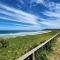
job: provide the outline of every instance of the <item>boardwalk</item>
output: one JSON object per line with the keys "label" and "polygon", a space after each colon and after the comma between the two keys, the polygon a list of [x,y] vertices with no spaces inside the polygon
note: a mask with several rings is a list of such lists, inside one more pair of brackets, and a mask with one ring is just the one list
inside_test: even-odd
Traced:
{"label": "boardwalk", "polygon": [[21,57],[16,60],[24,60],[29,56],[32,54],[33,54],[33,56],[32,60],[35,60],[34,53],[40,48],[50,41],[58,35],[60,33],[56,33],[53,37],[47,40],[43,43],[38,46],[27,53]]}

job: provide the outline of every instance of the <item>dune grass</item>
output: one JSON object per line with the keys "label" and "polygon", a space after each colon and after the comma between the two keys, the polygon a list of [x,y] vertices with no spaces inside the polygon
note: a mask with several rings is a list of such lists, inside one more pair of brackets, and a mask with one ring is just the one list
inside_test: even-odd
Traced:
{"label": "dune grass", "polygon": [[53,52],[48,55],[48,60],[60,60],[60,33],[57,38],[56,36],[55,43],[56,44],[52,46],[53,51],[51,51]]}
{"label": "dune grass", "polygon": [[60,54],[59,56],[60,52],[60,34],[58,35],[54,38],[48,43],[38,50],[36,51],[35,56],[36,54],[35,60],[60,60]]}
{"label": "dune grass", "polygon": [[[48,39],[51,37],[55,34],[57,33],[54,31],[53,32],[45,33],[44,34],[38,34],[38,35],[19,36],[15,38],[6,38],[6,39],[2,39],[2,38],[0,38],[0,44],[1,46],[0,46],[0,60],[14,60],[21,56],[24,54],[40,44],[47,39]],[[2,40],[3,40],[3,41]],[[2,42],[1,41],[2,41]]]}

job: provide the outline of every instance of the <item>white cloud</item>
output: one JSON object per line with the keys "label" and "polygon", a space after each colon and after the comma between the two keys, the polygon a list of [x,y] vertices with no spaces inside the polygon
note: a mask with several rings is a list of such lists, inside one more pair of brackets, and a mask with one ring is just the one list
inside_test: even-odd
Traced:
{"label": "white cloud", "polygon": [[47,16],[52,17],[60,18],[60,4],[54,3],[55,2],[50,2],[45,6],[47,7],[51,10],[49,11],[47,11],[47,10],[43,12],[42,13]]}
{"label": "white cloud", "polygon": [[[42,29],[43,27],[40,26],[37,22],[37,19],[39,19],[37,16],[25,12],[21,10],[19,10],[0,4],[0,21],[2,18],[3,20],[5,19],[5,20],[10,20],[10,21],[17,21],[17,22],[28,23],[28,24],[33,24],[30,26],[30,25],[25,25],[23,24],[21,25],[21,24],[18,24],[19,23],[15,24],[13,23],[13,25],[10,26],[10,25],[7,27],[7,24],[4,25],[3,23],[3,26],[0,25],[0,29],[9,29],[9,30],[12,29],[13,31],[14,29],[18,29],[18,30],[39,30]],[[1,14],[3,14],[2,16]],[[5,15],[7,15],[5,16]],[[15,25],[13,26],[13,25]],[[9,17],[8,17],[9,16]],[[9,24],[9,23],[8,23]]]}
{"label": "white cloud", "polygon": [[[38,18],[34,15],[25,12],[21,10],[19,10],[0,4],[0,7],[1,9],[5,9],[5,10],[0,10],[0,13],[5,14],[5,15],[11,16],[11,17],[15,17],[16,19],[15,21],[18,21],[18,22],[26,22],[27,23],[37,24],[36,21]],[[7,11],[10,11],[10,12],[7,12]],[[12,12],[12,13],[11,13]]]}
{"label": "white cloud", "polygon": [[50,11],[54,11],[55,12],[60,13],[60,4],[58,3],[52,2],[48,0],[44,2],[46,3],[42,4],[50,10]]}
{"label": "white cloud", "polygon": [[40,3],[43,4],[44,2],[44,0],[36,0],[36,3]]}
{"label": "white cloud", "polygon": [[31,0],[30,3],[30,9],[32,5],[35,6],[37,5],[33,4],[35,2],[37,4],[44,4],[44,0]]}
{"label": "white cloud", "polygon": [[56,19],[58,20],[45,20],[41,22],[39,23],[41,23],[48,26],[48,28],[60,28],[60,19]]}
{"label": "white cloud", "polygon": [[46,11],[42,13],[47,16],[52,17],[60,18],[60,13],[53,12],[49,11]]}
{"label": "white cloud", "polygon": [[[10,16],[10,17],[5,17],[5,16],[2,17],[0,14],[0,18],[9,20],[9,19],[14,21],[18,21],[18,22],[25,22],[25,23],[30,23],[33,24],[33,26],[29,26],[29,27],[22,27],[20,26],[20,28],[22,28],[22,29],[36,29],[36,28],[39,29],[44,27],[41,27],[41,24],[46,25],[48,28],[60,28],[60,4],[56,4],[56,3],[51,2],[46,4],[45,3],[44,0],[32,0],[32,2],[41,3],[43,4],[51,10],[49,11],[46,10],[46,11],[42,12],[42,14],[52,18],[51,17],[54,18],[54,19],[52,19],[50,20],[50,18],[48,18],[48,20],[43,18],[40,18],[34,15],[30,14],[23,11],[22,10],[17,10],[17,9],[11,8],[7,6],[4,6],[4,5],[0,4],[0,7],[1,9],[5,9],[5,10],[0,10],[0,13]],[[38,23],[37,21],[39,18],[41,21],[39,21],[41,24]],[[8,11],[10,11],[9,13]],[[19,28],[19,26],[17,26]],[[53,10],[55,10],[53,11]],[[11,13],[11,12],[13,12]],[[12,17],[14,17],[12,18]],[[15,18],[13,19],[13,18]],[[3,17],[4,17],[4,18]],[[55,17],[55,18],[54,17]],[[56,19],[55,19],[56,18]]]}
{"label": "white cloud", "polygon": [[[41,23],[47,25],[49,29],[50,28],[60,28],[60,4],[59,4],[52,2],[48,2],[47,5],[44,5],[50,9],[50,11],[47,11],[47,10],[43,12],[42,13],[46,16],[49,16],[47,17],[48,18],[48,20],[44,19],[46,20],[41,22]],[[49,18],[48,17],[49,17],[54,18],[50,20],[50,18]]]}

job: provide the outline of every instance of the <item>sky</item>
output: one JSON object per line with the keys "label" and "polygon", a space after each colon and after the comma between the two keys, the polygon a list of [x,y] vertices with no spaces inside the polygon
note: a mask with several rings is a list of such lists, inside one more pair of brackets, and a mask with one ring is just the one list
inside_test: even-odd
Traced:
{"label": "sky", "polygon": [[0,30],[35,30],[50,29],[60,29],[60,0],[0,0]]}

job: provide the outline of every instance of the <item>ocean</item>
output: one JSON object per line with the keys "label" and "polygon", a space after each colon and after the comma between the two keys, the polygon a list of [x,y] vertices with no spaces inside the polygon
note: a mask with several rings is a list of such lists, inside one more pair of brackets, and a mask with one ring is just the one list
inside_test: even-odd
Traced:
{"label": "ocean", "polygon": [[0,38],[3,37],[4,38],[9,37],[7,38],[12,37],[21,36],[32,35],[41,34],[50,32],[52,31],[27,31],[19,30],[21,31],[13,30],[0,30]]}
{"label": "ocean", "polygon": [[38,31],[32,30],[33,31],[29,30],[0,30],[0,34],[8,34],[15,33],[26,32],[36,32]]}

